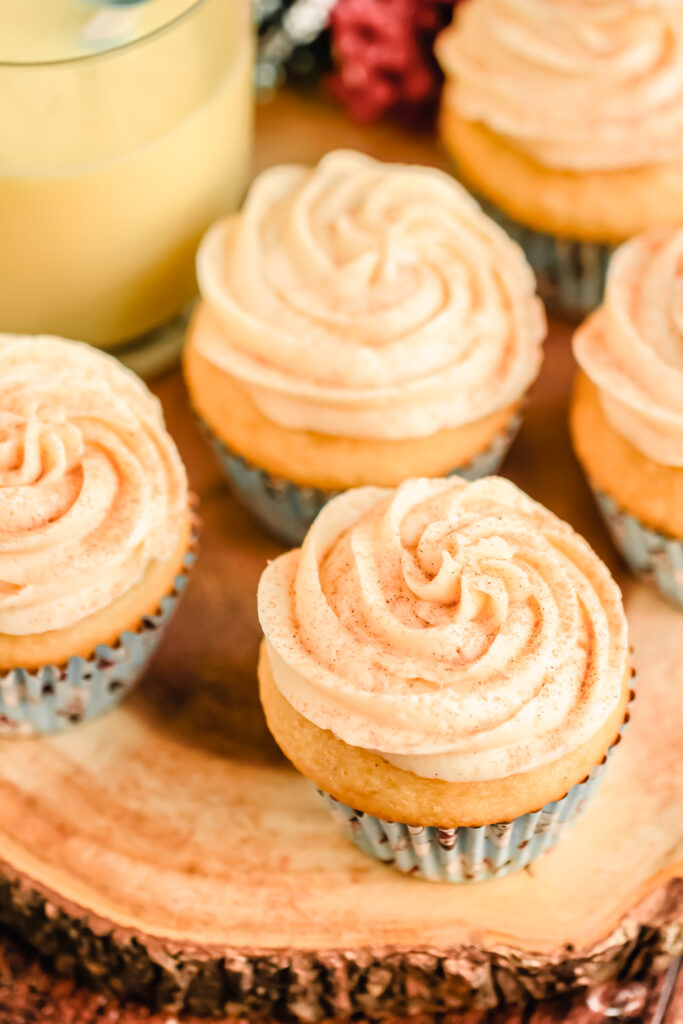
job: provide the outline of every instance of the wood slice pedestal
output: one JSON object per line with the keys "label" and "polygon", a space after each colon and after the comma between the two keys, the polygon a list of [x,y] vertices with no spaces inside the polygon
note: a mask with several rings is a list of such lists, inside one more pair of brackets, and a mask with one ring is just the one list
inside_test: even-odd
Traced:
{"label": "wood slice pedestal", "polygon": [[[261,535],[231,498],[188,414],[177,374],[159,386],[169,420],[200,494],[205,525],[200,558],[177,619],[146,681],[119,710],[59,738],[0,742],[0,921],[53,960],[61,971],[77,971],[116,994],[168,1009],[311,1021],[335,1016],[431,1013],[463,1006],[484,1008],[654,969],[683,948],[683,618],[651,591],[621,575],[638,671],[632,720],[597,796],[579,825],[554,851],[517,875],[480,885],[448,886],[409,879],[366,858],[342,837],[310,785],[285,762],[268,735],[258,703],[255,670],[259,632],[255,610],[255,587],[266,560],[280,550]],[[544,375],[504,471],[575,525],[619,571],[568,446],[565,401],[570,372],[567,338],[554,332]]]}

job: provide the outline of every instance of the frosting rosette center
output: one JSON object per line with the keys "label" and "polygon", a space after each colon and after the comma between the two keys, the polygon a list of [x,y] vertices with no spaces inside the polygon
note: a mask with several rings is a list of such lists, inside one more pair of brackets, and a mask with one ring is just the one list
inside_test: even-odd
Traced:
{"label": "frosting rosette center", "polygon": [[613,428],[654,462],[673,467],[683,467],[683,228],[660,228],[635,237],[620,248],[612,257],[603,306],[579,328],[574,337],[574,352],[581,367],[597,386],[604,413]]}
{"label": "frosting rosette center", "polygon": [[341,437],[399,439],[424,436],[476,420],[518,401],[538,373],[545,324],[532,273],[519,248],[483,214],[474,200],[448,176],[434,169],[382,164],[354,152],[336,152],[325,157],[315,169],[293,166],[272,168],[254,182],[242,212],[216,225],[202,242],[197,261],[200,289],[215,326],[196,339],[202,355],[242,384],[265,416],[280,426]]}
{"label": "frosting rosette center", "polygon": [[285,698],[301,715],[352,745],[379,752],[387,761],[424,777],[460,782],[493,779],[530,770],[557,759],[595,734],[619,703],[628,659],[625,619],[618,587],[588,544],[567,525],[505,480],[492,477],[471,484],[457,477],[446,480],[410,480],[396,490],[361,488],[334,499],[317,518],[302,547],[275,560],[264,573],[259,590],[259,612],[275,683]]}
{"label": "frosting rosette center", "polygon": [[111,358],[84,345],[55,338],[0,336],[0,634],[25,635],[68,627],[110,603],[138,582],[153,559],[168,559],[179,544],[186,519],[187,487],[184,470],[176,449],[166,433],[159,403],[136,377]]}

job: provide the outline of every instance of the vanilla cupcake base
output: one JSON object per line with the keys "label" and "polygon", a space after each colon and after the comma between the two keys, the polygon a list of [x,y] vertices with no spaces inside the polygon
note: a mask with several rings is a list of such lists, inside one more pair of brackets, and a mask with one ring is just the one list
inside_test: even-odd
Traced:
{"label": "vanilla cupcake base", "polygon": [[74,655],[59,664],[45,664],[29,668],[17,667],[0,672],[0,737],[28,737],[44,734],[61,733],[82,722],[88,721],[117,706],[143,676],[179,603],[196,557],[196,545],[199,529],[198,519],[193,515],[191,519],[190,545],[181,557],[181,564],[173,579],[172,589],[161,597],[153,611],[142,616],[135,626],[124,630],[110,642],[97,644],[89,656]]}
{"label": "vanilla cupcake base", "polygon": [[[372,752],[352,747],[307,720],[287,702],[275,685],[265,645],[261,649],[258,671],[261,701],[270,731],[287,757],[315,786],[345,834],[366,854],[406,873],[430,880],[460,883],[486,880],[520,870],[554,846],[576,822],[597,790],[608,760],[619,741],[630,716],[629,707],[635,696],[629,685],[633,672],[624,681],[622,699],[607,723],[587,744],[549,766],[518,776],[484,782],[449,783],[436,779],[425,779],[399,769]],[[397,811],[410,822],[394,820],[383,815]],[[326,791],[334,779],[337,797]]]}
{"label": "vanilla cupcake base", "polygon": [[514,220],[522,222],[537,231],[559,237],[613,246],[653,226],[679,222],[683,217],[683,161],[679,160],[632,168],[579,172],[545,167],[482,124],[465,120],[449,108],[447,95],[440,119],[440,131],[445,147],[456,163],[469,188],[484,194]]}
{"label": "vanilla cupcake base", "polygon": [[394,487],[413,475],[435,477],[458,473],[472,479],[497,472],[520,426],[524,397],[477,420],[459,427],[441,430],[430,436],[395,440],[342,437],[283,427],[268,419],[236,379],[210,362],[202,352],[202,336],[210,337],[218,328],[206,304],[201,303],[192,321],[184,356],[184,373],[191,401],[203,433],[217,454],[222,468],[237,497],[267,531],[285,544],[298,546],[319,511],[334,496],[353,487],[370,485]]}
{"label": "vanilla cupcake base", "polygon": [[341,802],[383,820],[401,821],[444,828],[485,826],[535,813],[549,804],[564,799],[573,787],[588,778],[615,741],[627,715],[627,705],[633,697],[631,687],[632,669],[624,678],[619,702],[607,720],[596,733],[580,746],[554,761],[526,772],[497,779],[466,782],[448,782],[442,779],[425,778],[391,764],[377,753],[347,744],[329,731],[320,728],[300,714],[284,697],[276,686],[265,642],[259,658],[258,673],[261,702],[269,729],[281,749],[298,770],[319,788]]}
{"label": "vanilla cupcake base", "polygon": [[679,161],[625,170],[578,173],[544,167],[483,125],[466,121],[449,108],[447,98],[440,119],[440,133],[460,180],[475,195],[485,212],[520,244],[537,276],[539,292],[553,312],[581,319],[600,304],[604,291],[608,261],[615,247],[634,234],[656,225],[671,223],[683,218],[683,162]]}
{"label": "vanilla cupcake base", "polygon": [[[253,465],[223,442],[205,422],[200,421],[201,429],[217,456],[223,471],[235,496],[269,534],[286,546],[297,546],[301,544],[312,523],[325,504],[341,492],[298,484]],[[469,480],[497,474],[521,425],[521,415],[515,415],[501,432],[495,436],[485,449],[464,464],[442,474],[446,476],[456,473]]]}
{"label": "vanilla cupcake base", "polygon": [[650,460],[611,427],[600,404],[598,389],[581,370],[576,377],[570,412],[570,425],[573,445],[614,544],[628,567],[637,578],[654,586],[673,603],[683,608],[683,469],[661,465]]}

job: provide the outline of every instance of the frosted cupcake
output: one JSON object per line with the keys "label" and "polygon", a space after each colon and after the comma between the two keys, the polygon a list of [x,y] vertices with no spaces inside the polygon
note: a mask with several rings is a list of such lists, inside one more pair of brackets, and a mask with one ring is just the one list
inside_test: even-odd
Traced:
{"label": "frosted cupcake", "polygon": [[404,871],[440,881],[477,881],[517,871],[555,844],[575,821],[593,793],[627,714],[631,676],[625,619],[619,589],[590,546],[567,525],[504,479],[493,477],[470,483],[456,478],[408,480],[396,490],[363,487],[336,498],[320,513],[302,547],[275,559],[262,574],[258,596],[259,616],[265,635],[259,666],[261,698],[270,730],[287,757],[315,784],[352,839],[366,852]]}
{"label": "frosted cupcake", "polygon": [[458,6],[452,25],[438,38],[436,52],[447,78],[441,116],[441,134],[464,182],[483,198],[486,209],[521,243],[538,276],[541,294],[564,312],[587,313],[600,303],[610,249],[638,232],[683,217],[683,5],[662,0],[607,0],[473,0]]}
{"label": "frosted cupcake", "polygon": [[366,484],[394,486],[408,476],[462,472],[475,477],[497,469],[518,426],[523,397],[539,370],[545,321],[531,271],[520,251],[452,178],[433,169],[383,164],[353,152],[331,153],[314,169],[297,166],[276,167],[257,178],[241,213],[217,224],[204,239],[198,255],[198,275],[203,302],[189,331],[184,370],[194,408],[205,425],[238,495],[269,530],[289,543],[299,543],[319,509],[335,492]]}
{"label": "frosted cupcake", "polygon": [[683,228],[656,229],[633,239],[615,253],[610,267],[604,305],[579,328],[574,339],[574,352],[580,367],[571,407],[571,427],[575,450],[585,470],[619,551],[635,574],[655,584],[666,597],[683,608]]}
{"label": "frosted cupcake", "polygon": [[160,405],[137,377],[113,359],[85,345],[56,338],[0,335],[0,735],[22,735],[60,730],[102,712],[120,700],[141,674],[176,604],[191,560],[192,528],[185,471],[177,451],[164,426]]}

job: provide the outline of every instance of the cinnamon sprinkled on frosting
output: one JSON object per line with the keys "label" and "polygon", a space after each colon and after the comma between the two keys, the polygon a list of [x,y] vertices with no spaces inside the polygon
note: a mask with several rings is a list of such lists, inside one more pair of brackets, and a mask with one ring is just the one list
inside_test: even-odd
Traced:
{"label": "cinnamon sprinkled on frosting", "polygon": [[174,444],[166,432],[159,403],[136,376],[109,357],[84,344],[54,338],[0,335],[0,634],[25,635],[67,627],[110,603],[139,581],[152,560],[169,558],[178,546],[186,518],[188,496],[185,472]]}
{"label": "cinnamon sprinkled on frosting", "polygon": [[544,166],[575,171],[617,170],[683,159],[683,4],[678,0],[472,0],[457,7],[453,23],[438,38],[435,50],[447,77],[443,104],[467,121],[481,122]]}
{"label": "cinnamon sprinkled on frosting", "polygon": [[355,152],[333,152],[316,167],[284,166],[268,170],[255,181],[242,212],[216,225],[203,240],[197,260],[200,289],[214,324],[194,338],[201,355],[242,384],[266,418],[281,426],[342,437],[391,440],[425,436],[475,421],[520,400],[539,370],[545,321],[532,273],[519,247],[485,216],[472,198],[449,176],[430,168],[383,164]]}
{"label": "cinnamon sprinkled on frosting", "polygon": [[577,361],[597,386],[603,410],[613,428],[654,462],[673,467],[683,467],[683,228],[661,228],[637,236],[618,249],[611,261],[603,306],[584,323],[575,334],[573,346]]}
{"label": "cinnamon sprinkled on frosting", "polygon": [[504,479],[492,477],[471,484],[455,476],[446,480],[411,479],[397,489],[363,488],[348,492],[329,503],[316,520],[302,547],[272,561],[260,580],[258,605],[274,679],[285,698],[306,718],[350,744],[379,752],[387,761],[424,777],[460,781],[500,778],[551,762],[589,739],[605,722],[619,702],[628,660],[626,625],[619,588],[589,545],[566,524]]}

